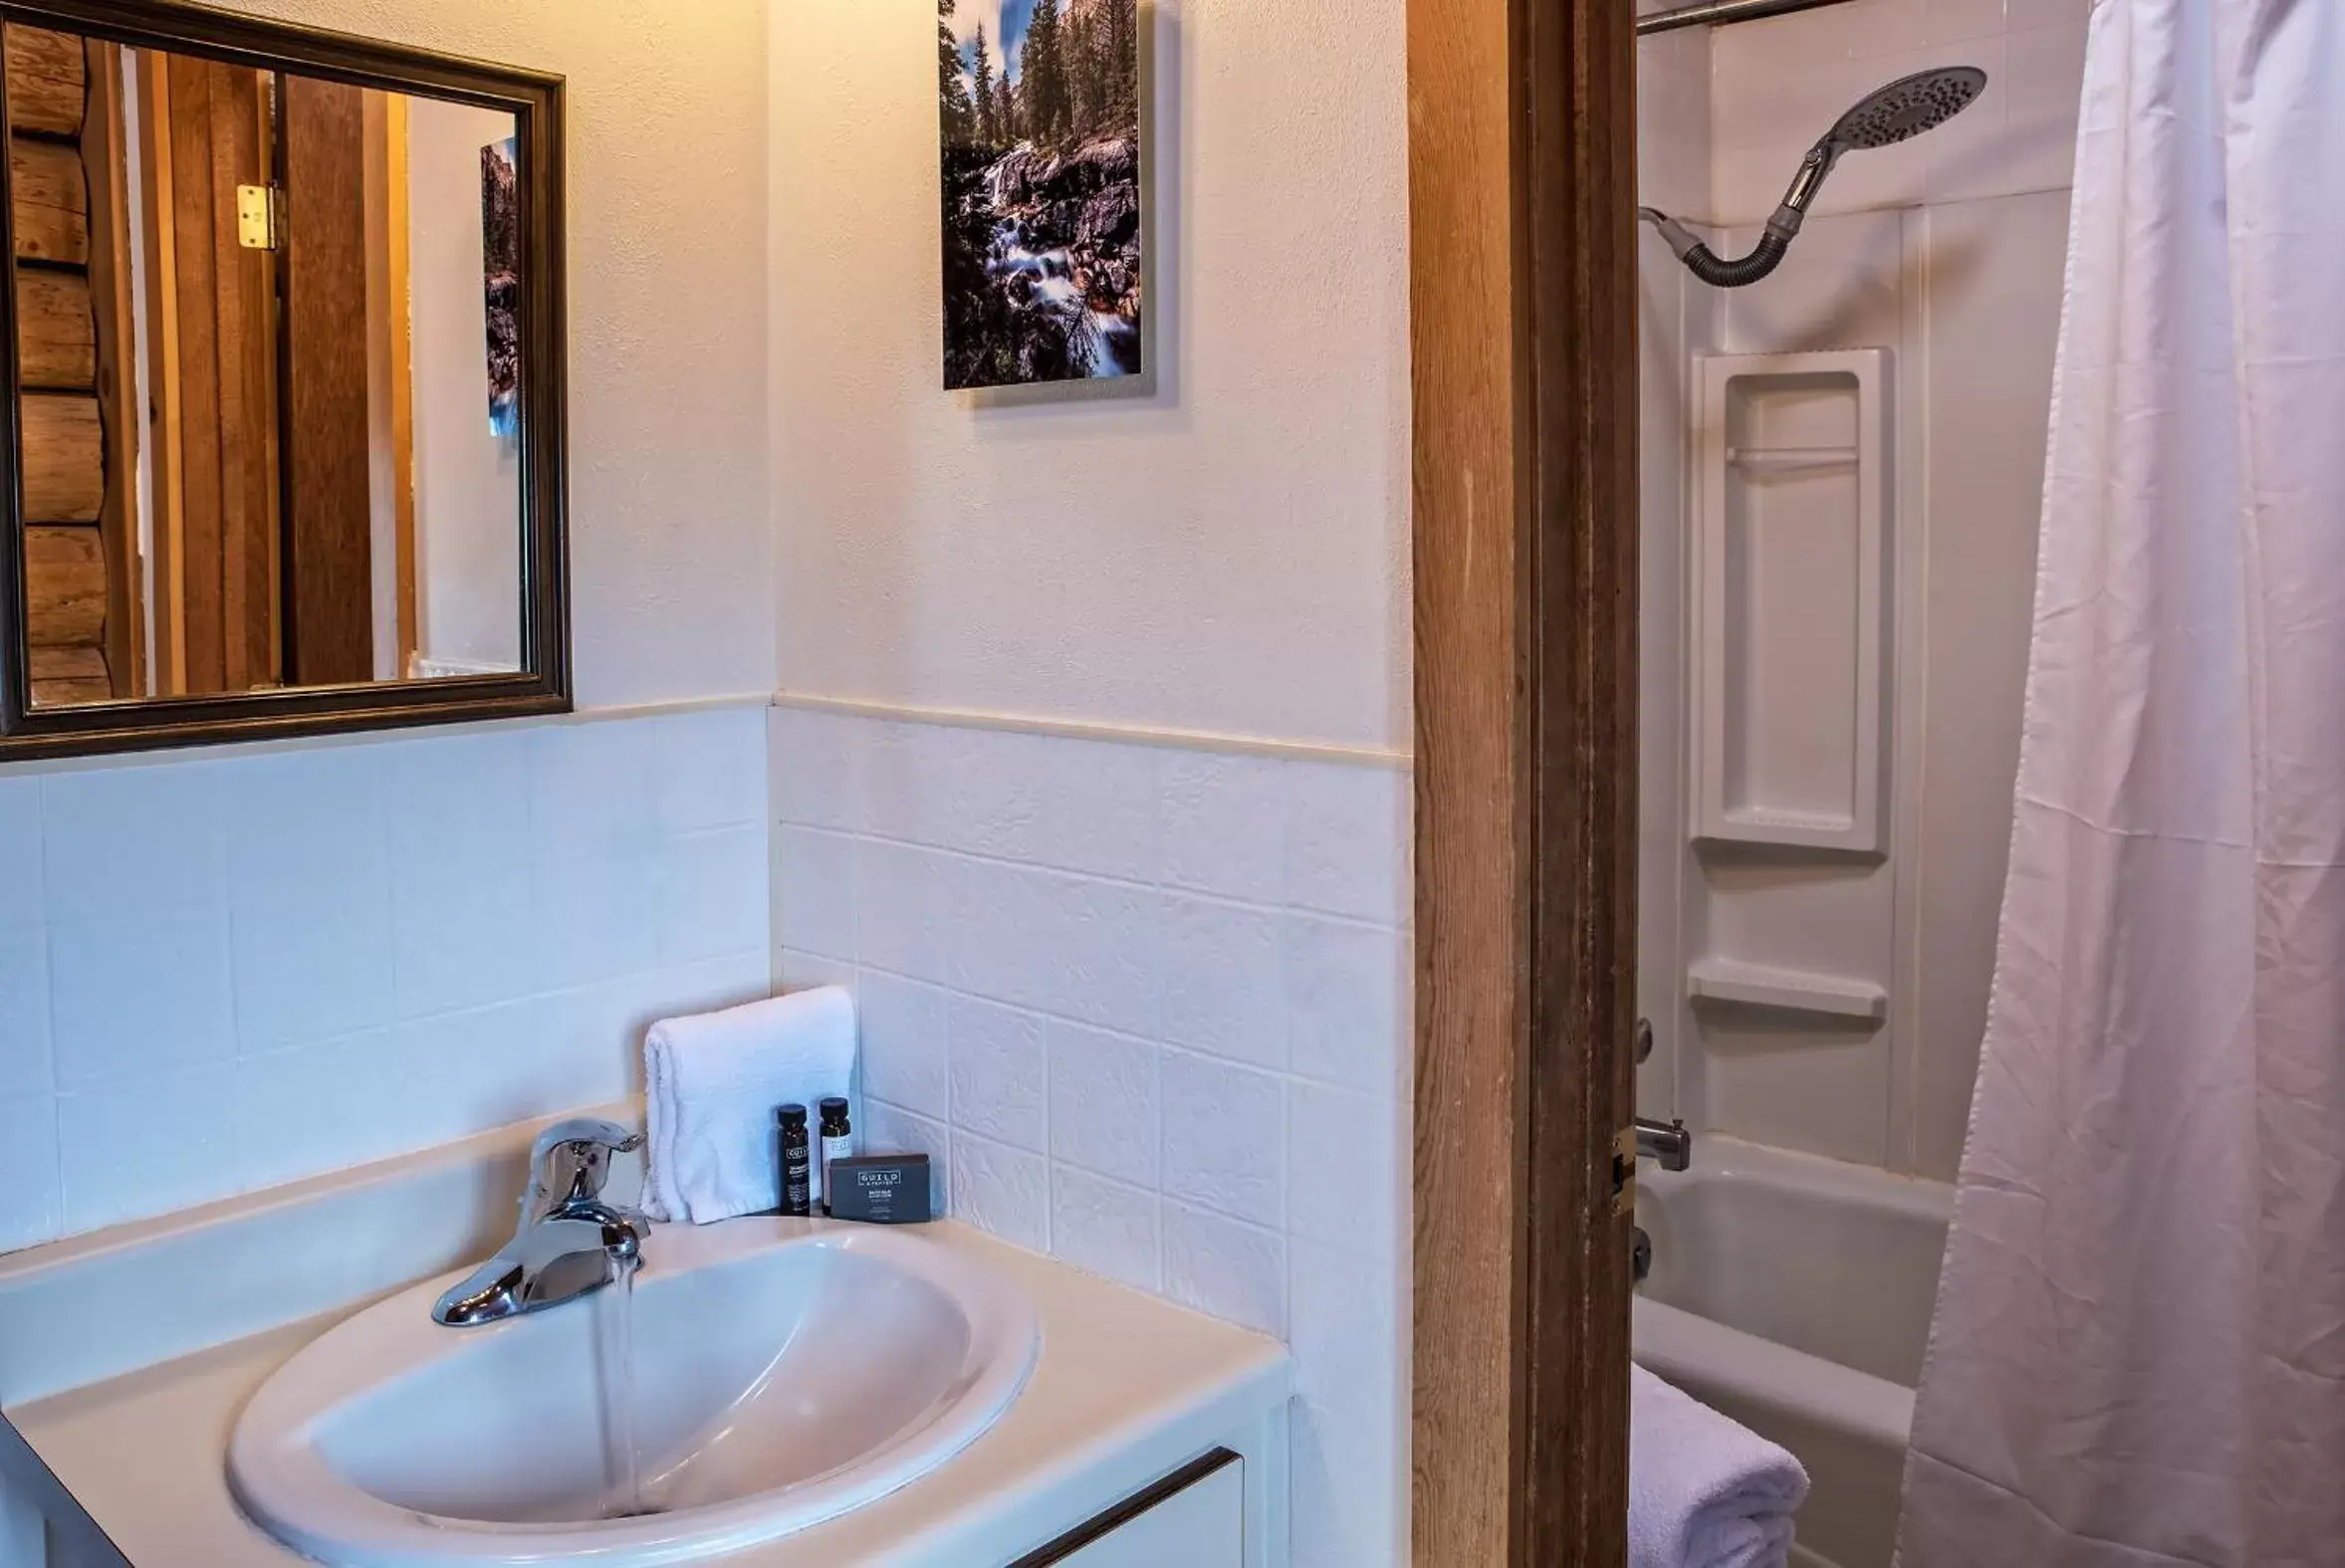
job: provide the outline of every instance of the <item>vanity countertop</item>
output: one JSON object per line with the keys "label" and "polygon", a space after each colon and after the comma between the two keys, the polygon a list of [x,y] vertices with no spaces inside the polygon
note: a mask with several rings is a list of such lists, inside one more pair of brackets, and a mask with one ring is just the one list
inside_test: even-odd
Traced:
{"label": "vanity countertop", "polygon": [[[489,1135],[466,1144],[124,1231],[0,1259],[0,1396],[11,1424],[136,1568],[278,1568],[303,1561],[242,1518],[226,1486],[224,1456],[235,1420],[256,1388],[306,1344],[397,1283],[404,1252],[448,1238],[403,1238],[370,1263],[362,1245],[338,1258],[315,1245],[389,1193],[412,1201],[440,1187],[494,1188],[514,1138]],[[1277,1341],[1138,1293],[945,1220],[919,1229],[936,1243],[974,1256],[1029,1295],[1041,1319],[1042,1351],[1024,1391],[991,1429],[947,1462],[878,1501],[722,1561],[768,1568],[860,1564],[953,1568],[1014,1559],[1107,1499],[1139,1488],[1235,1430],[1282,1408],[1290,1388],[1290,1358]],[[347,1290],[335,1304],[250,1331],[252,1314],[270,1309],[219,1289],[217,1272],[253,1254],[323,1262],[326,1281],[304,1269],[278,1293],[277,1312],[303,1307],[302,1292]],[[205,1272],[178,1315],[153,1295],[124,1299],[123,1290],[151,1288],[192,1264]],[[728,1225],[804,1231],[811,1222],[757,1217]],[[657,1231],[644,1247],[648,1266],[657,1266]],[[251,1294],[266,1297],[268,1281],[247,1280]]]}

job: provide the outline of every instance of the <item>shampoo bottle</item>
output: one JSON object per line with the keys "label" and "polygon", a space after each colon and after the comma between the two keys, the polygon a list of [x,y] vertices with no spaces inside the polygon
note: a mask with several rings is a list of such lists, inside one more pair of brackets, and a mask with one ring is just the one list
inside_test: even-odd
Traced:
{"label": "shampoo bottle", "polygon": [[791,1217],[811,1216],[811,1167],[808,1113],[805,1105],[793,1103],[778,1107],[776,1132],[780,1186],[779,1213]]}
{"label": "shampoo bottle", "polygon": [[830,1191],[828,1165],[834,1159],[852,1157],[854,1150],[849,1115],[849,1104],[845,1097],[824,1097],[820,1102],[820,1135],[824,1187],[824,1213],[828,1215]]}

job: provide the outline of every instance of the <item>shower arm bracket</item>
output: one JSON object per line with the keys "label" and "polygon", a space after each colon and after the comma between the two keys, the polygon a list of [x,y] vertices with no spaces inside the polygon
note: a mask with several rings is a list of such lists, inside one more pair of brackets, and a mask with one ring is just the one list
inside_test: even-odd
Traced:
{"label": "shower arm bracket", "polygon": [[1676,219],[1656,208],[1639,207],[1638,217],[1653,226],[1681,262],[1697,247],[1705,242]]}

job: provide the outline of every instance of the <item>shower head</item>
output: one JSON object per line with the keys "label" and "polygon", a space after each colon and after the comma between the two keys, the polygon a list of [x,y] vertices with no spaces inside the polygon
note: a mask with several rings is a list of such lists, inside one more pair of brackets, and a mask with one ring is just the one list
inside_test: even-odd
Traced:
{"label": "shower head", "polygon": [[1844,152],[1891,146],[1936,127],[1972,104],[1987,85],[1987,73],[1973,66],[1939,68],[1907,76],[1882,86],[1845,112],[1807,152],[1769,227],[1787,223],[1786,241],[1832,168]]}
{"label": "shower head", "polygon": [[1847,110],[1807,152],[1754,251],[1738,260],[1723,260],[1680,224],[1654,209],[1640,208],[1640,218],[1653,223],[1677,255],[1703,281],[1719,287],[1742,287],[1766,277],[1781,260],[1822,183],[1844,153],[1890,146],[1934,128],[1973,104],[1987,85],[1987,73],[1975,67],[1957,66],[1920,72],[1887,83]]}
{"label": "shower head", "polygon": [[1976,67],[1941,68],[1909,75],[1881,87],[1844,112],[1818,144],[1836,145],[1845,150],[1862,150],[1892,145],[1934,128],[1974,103],[1987,84],[1987,74]]}

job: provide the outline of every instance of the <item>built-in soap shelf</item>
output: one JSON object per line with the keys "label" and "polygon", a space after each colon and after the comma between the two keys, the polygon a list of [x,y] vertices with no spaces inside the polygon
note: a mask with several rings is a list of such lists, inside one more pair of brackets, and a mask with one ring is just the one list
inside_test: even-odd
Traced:
{"label": "built-in soap shelf", "polygon": [[1887,994],[1882,987],[1863,981],[1710,956],[1694,963],[1687,972],[1688,996],[1694,1000],[1729,1004],[1770,1010],[1878,1022],[1887,1016]]}
{"label": "built-in soap shelf", "polygon": [[1867,854],[1882,853],[1889,538],[1888,350],[1853,349],[1824,352],[1706,356],[1698,380],[1691,639],[1693,780],[1691,832],[1696,839]]}
{"label": "built-in soap shelf", "polygon": [[1726,455],[1726,462],[1735,468],[1754,473],[1785,473],[1821,469],[1843,469],[1859,463],[1860,453],[1856,446],[1840,447],[1794,448],[1730,448]]}

